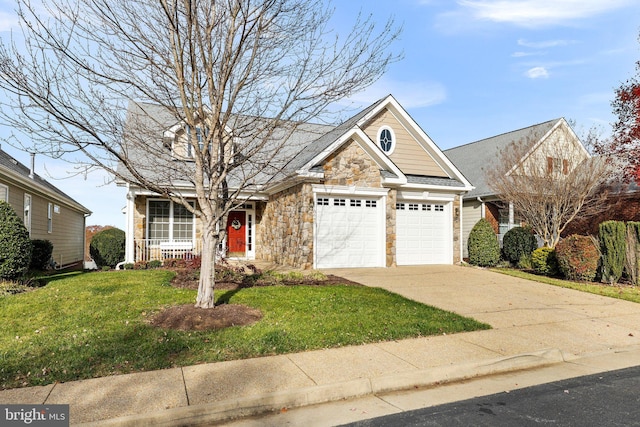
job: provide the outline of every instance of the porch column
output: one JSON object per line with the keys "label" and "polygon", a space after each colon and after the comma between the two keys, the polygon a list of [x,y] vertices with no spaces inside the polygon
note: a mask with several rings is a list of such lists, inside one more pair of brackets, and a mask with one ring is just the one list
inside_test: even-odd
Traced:
{"label": "porch column", "polygon": [[509,202],[508,224],[508,228],[509,230],[513,228],[515,224],[514,223],[515,220],[513,219],[515,218],[514,211],[514,207],[513,202]]}
{"label": "porch column", "polygon": [[127,203],[126,204],[126,213],[125,211],[126,218],[125,263],[134,263],[135,247],[134,243],[135,235],[134,221],[135,203],[135,192],[129,189],[126,196]]}

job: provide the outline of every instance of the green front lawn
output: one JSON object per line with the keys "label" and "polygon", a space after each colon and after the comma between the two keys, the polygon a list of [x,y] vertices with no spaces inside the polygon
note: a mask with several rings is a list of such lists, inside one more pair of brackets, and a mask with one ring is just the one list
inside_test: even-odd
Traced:
{"label": "green front lawn", "polygon": [[543,276],[514,269],[502,268],[493,268],[494,271],[512,276],[561,287],[573,289],[591,293],[625,300],[633,302],[640,303],[640,287],[636,286],[624,285],[619,284],[613,285],[591,282],[576,282]]}
{"label": "green front lawn", "polygon": [[0,296],[0,388],[21,387],[208,362],[238,359],[428,335],[487,329],[488,325],[409,300],[381,289],[358,286],[269,286],[217,292],[217,298],[232,304],[243,304],[260,309],[265,317],[253,325],[206,332],[163,330],[150,326],[147,321],[150,316],[167,306],[194,303],[195,291],[175,288],[169,284],[174,273],[164,270],[76,273],[51,278],[47,286],[26,293]]}

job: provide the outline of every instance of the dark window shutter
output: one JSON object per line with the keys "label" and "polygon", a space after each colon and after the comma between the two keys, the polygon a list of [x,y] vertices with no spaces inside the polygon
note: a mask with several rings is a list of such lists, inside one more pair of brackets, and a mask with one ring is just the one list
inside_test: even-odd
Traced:
{"label": "dark window shutter", "polygon": [[553,172],[553,158],[551,157],[547,157],[547,170],[548,174],[554,173]]}
{"label": "dark window shutter", "polygon": [[567,159],[563,159],[563,174],[566,175],[569,173],[568,169],[569,163]]}

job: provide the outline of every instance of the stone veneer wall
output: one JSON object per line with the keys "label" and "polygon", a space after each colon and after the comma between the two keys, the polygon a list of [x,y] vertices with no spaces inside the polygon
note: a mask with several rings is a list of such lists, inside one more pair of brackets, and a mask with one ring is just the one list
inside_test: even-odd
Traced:
{"label": "stone veneer wall", "polygon": [[259,226],[256,235],[256,258],[283,265],[307,269],[313,268],[313,196],[311,184],[299,184],[272,196],[264,209],[257,213],[257,219]]}
{"label": "stone veneer wall", "polygon": [[371,188],[381,188],[381,178],[380,171],[377,165],[363,149],[355,142],[349,141],[327,158],[323,166],[324,172],[324,185],[336,185],[351,186]]}
{"label": "stone veneer wall", "polygon": [[134,215],[134,239],[144,239],[146,231],[146,206],[147,196],[136,196],[135,200]]}
{"label": "stone veneer wall", "polygon": [[386,200],[386,212],[385,216],[386,224],[386,267],[394,267],[397,265],[396,252],[396,214],[397,190],[391,189],[388,194]]}

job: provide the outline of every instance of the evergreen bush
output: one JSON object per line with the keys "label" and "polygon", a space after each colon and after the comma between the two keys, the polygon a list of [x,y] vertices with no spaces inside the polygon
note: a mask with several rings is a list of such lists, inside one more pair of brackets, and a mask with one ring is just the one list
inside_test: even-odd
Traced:
{"label": "evergreen bush", "polygon": [[533,251],[531,257],[531,261],[534,271],[538,274],[549,276],[554,276],[558,274],[558,266],[554,248],[545,247],[541,247]]}
{"label": "evergreen bush", "polygon": [[27,272],[31,262],[32,250],[32,244],[27,230],[23,222],[8,203],[4,201],[0,201],[0,279],[13,280],[18,278]]}
{"label": "evergreen bush", "polygon": [[621,221],[604,221],[599,226],[599,235],[601,255],[601,274],[602,282],[614,284],[618,282],[622,275],[625,263],[626,243],[626,225]]}
{"label": "evergreen bush", "polygon": [[488,220],[482,217],[474,226],[470,232],[468,242],[469,263],[473,265],[481,266],[485,267],[494,266],[500,261],[500,249],[497,237],[493,228]]}
{"label": "evergreen bush", "polygon": [[32,256],[30,266],[31,269],[38,270],[45,270],[50,264],[51,259],[53,250],[53,244],[48,240],[34,239],[32,242]]}
{"label": "evergreen bush", "polygon": [[580,235],[572,235],[558,242],[555,248],[556,256],[560,272],[569,280],[586,281],[593,281],[597,274],[600,255],[598,248],[591,237]]}
{"label": "evergreen bush", "polygon": [[125,245],[125,232],[116,228],[110,228],[101,231],[92,238],[90,245],[90,255],[96,263],[99,268],[107,267],[114,267],[120,262],[124,261]]}
{"label": "evergreen bush", "polygon": [[532,232],[531,228],[527,227],[515,227],[506,232],[503,238],[503,247],[502,251],[504,258],[513,264],[518,264],[523,257],[528,257],[537,247],[537,242],[535,237]]}

